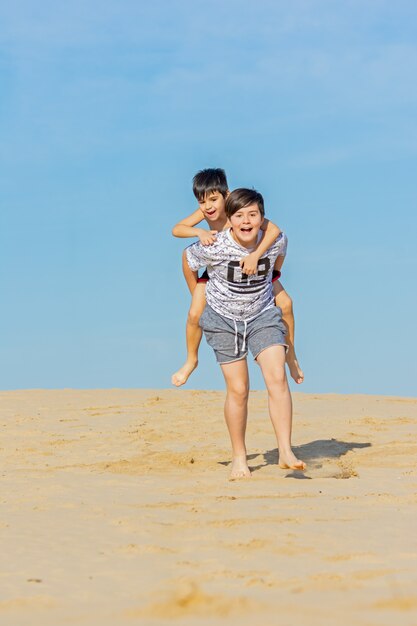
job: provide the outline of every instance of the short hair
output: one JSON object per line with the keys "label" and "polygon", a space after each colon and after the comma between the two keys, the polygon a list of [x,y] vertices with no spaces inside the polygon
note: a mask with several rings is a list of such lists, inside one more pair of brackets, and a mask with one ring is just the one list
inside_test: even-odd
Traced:
{"label": "short hair", "polygon": [[199,171],[193,178],[193,192],[198,201],[203,200],[207,193],[218,191],[223,197],[226,197],[228,190],[228,185],[225,171],[220,168],[209,168]]}
{"label": "short hair", "polygon": [[226,200],[225,211],[228,218],[229,218],[238,211],[243,208],[256,203],[263,218],[265,214],[263,196],[254,189],[238,188],[230,193]]}

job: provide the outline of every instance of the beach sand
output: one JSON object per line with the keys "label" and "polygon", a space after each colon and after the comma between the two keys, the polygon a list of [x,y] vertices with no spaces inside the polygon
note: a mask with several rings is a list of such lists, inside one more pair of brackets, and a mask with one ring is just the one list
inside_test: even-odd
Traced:
{"label": "beach sand", "polygon": [[294,444],[296,453],[309,464],[306,474],[278,469],[274,435],[267,414],[266,392],[251,392],[248,433],[249,463],[253,473],[249,480],[229,482],[229,442],[222,414],[224,393],[182,390],[32,390],[1,393],[1,519],[0,623],[5,626],[172,624],[199,626],[218,624],[336,626],[417,625],[417,400],[392,397],[294,394]]}

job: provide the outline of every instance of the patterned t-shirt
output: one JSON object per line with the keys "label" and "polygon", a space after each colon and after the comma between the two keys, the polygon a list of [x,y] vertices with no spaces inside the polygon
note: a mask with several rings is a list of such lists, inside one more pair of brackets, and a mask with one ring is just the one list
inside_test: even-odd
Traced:
{"label": "patterned t-shirt", "polygon": [[186,248],[186,254],[189,267],[194,272],[206,265],[210,279],[206,285],[206,299],[208,304],[218,313],[224,317],[238,321],[250,320],[255,318],[267,308],[274,305],[272,286],[272,273],[275,262],[278,256],[285,256],[287,247],[287,237],[282,231],[275,242],[258,262],[258,273],[251,277],[243,273],[239,265],[239,261],[253,250],[242,247],[233,239],[230,229],[219,232],[214,243],[204,247],[199,241]]}

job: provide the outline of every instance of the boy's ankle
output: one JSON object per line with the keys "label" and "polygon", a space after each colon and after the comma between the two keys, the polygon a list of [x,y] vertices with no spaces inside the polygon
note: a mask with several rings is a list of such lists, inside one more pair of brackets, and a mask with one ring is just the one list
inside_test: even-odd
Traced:
{"label": "boy's ankle", "polygon": [[246,450],[244,451],[236,452],[232,451],[232,460],[234,459],[243,458],[247,459],[247,452]]}

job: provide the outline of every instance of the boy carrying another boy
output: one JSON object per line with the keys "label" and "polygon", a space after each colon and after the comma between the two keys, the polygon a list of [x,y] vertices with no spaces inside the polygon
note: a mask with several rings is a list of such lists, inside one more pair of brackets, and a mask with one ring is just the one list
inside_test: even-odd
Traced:
{"label": "boy carrying another boy", "polygon": [[[186,218],[175,225],[172,232],[175,237],[198,237],[202,245],[209,246],[215,242],[218,233],[230,227],[230,223],[226,214],[225,205],[229,192],[225,171],[219,168],[210,168],[199,171],[193,178],[193,192],[199,203],[199,208]],[[199,279],[197,272],[192,272],[183,253],[183,270],[186,281],[192,295],[192,303],[188,314],[186,330],[187,356],[186,362],[172,377],[172,383],[176,386],[183,385],[197,366],[198,362],[198,350],[202,335],[199,323],[206,303],[205,288],[208,276],[206,271]],[[294,346],[294,318],[291,299],[278,279],[280,275],[278,266],[273,277],[275,301],[276,305],[281,308],[284,322],[286,326],[288,348],[286,359],[291,376],[298,384],[303,382],[304,376],[296,357]],[[254,276],[257,272],[259,259],[272,245],[280,233],[280,229],[265,218],[260,228],[264,234],[253,251],[240,259],[241,270],[248,276]],[[211,230],[206,230],[197,226],[205,218]]]}
{"label": "boy carrying another boy", "polygon": [[286,252],[287,240],[286,235],[280,232],[274,243],[259,260],[257,275],[249,276],[243,272],[240,261],[252,253],[258,244],[264,217],[264,203],[260,193],[247,189],[237,189],[228,195],[225,208],[231,227],[218,233],[213,243],[208,246],[199,241],[186,249],[186,262],[192,272],[207,266],[209,279],[206,285],[206,306],[199,322],[209,344],[213,349],[225,379],[227,391],[224,412],[232,447],[231,479],[249,477],[250,473],[247,463],[245,438],[249,387],[249,381],[246,357],[249,349],[260,367],[268,391],[269,413],[277,439],[279,454],[279,466],[286,469],[305,470],[305,462],[296,458],[291,447],[292,403],[285,372],[286,330],[281,317],[281,310],[275,306],[272,285],[273,266],[280,267]]}

